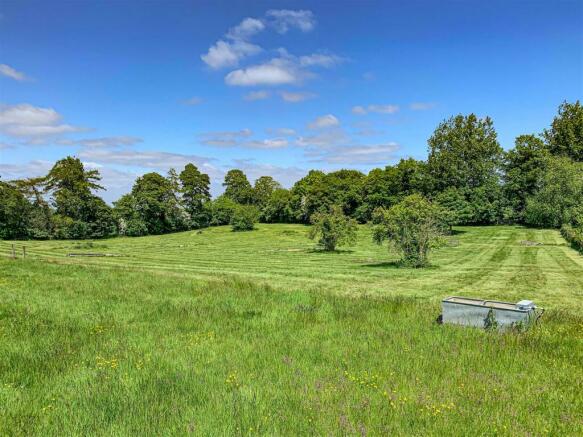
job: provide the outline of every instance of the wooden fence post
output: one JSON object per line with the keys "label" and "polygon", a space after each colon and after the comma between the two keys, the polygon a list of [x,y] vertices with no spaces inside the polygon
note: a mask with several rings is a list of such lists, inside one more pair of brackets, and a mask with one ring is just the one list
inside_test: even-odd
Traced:
{"label": "wooden fence post", "polygon": [[15,245],[13,243],[12,246],[12,258],[15,259],[16,259],[15,249]]}
{"label": "wooden fence post", "polygon": [[26,246],[23,245],[22,249],[23,251],[23,259],[27,258],[26,257]]}

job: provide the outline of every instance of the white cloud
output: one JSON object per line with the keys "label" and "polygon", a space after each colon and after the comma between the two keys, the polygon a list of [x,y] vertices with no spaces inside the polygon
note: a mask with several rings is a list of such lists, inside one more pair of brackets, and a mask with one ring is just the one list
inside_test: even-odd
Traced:
{"label": "white cloud", "polygon": [[33,160],[23,164],[12,164],[0,163],[0,174],[3,180],[23,179],[26,178],[38,177],[46,175],[54,163],[43,160]]}
{"label": "white cloud", "polygon": [[289,128],[278,128],[272,129],[274,128],[269,128],[265,131],[269,134],[278,135],[276,136],[286,137],[295,136],[297,132],[293,129]]}
{"label": "white cloud", "polygon": [[271,176],[285,187],[290,187],[297,181],[306,175],[307,171],[297,167],[283,167],[274,165],[267,163],[258,163],[252,159],[237,159],[233,161],[233,166],[244,171],[250,181],[254,181],[261,176]]}
{"label": "white cloud", "polygon": [[50,137],[59,136],[66,133],[77,132],[87,130],[86,128],[61,123],[62,116],[51,108],[46,108],[36,107],[29,104],[20,104],[16,105],[6,105],[0,106],[0,132],[10,136],[26,138],[31,142],[40,142]]}
{"label": "white cloud", "polygon": [[307,100],[308,99],[314,98],[316,95],[312,93],[308,92],[296,92],[282,91],[280,94],[281,98],[285,101],[291,103],[296,103]]}
{"label": "white cloud", "polygon": [[0,64],[0,75],[10,78],[17,81],[25,81],[30,79],[22,72],[18,71],[12,67],[6,64]]}
{"label": "white cloud", "polygon": [[259,86],[257,85],[270,86],[296,84],[301,82],[309,75],[297,68],[294,63],[286,59],[280,58],[275,58],[266,63],[252,66],[230,72],[225,78],[226,84],[234,86]]}
{"label": "white cloud", "polygon": [[265,24],[261,20],[254,18],[245,18],[240,24],[230,29],[226,36],[231,39],[236,40],[245,40],[258,33],[265,29]]}
{"label": "white cloud", "polygon": [[391,143],[383,145],[358,145],[340,146],[324,149],[308,149],[306,154],[314,162],[325,162],[331,164],[356,164],[369,165],[387,163],[394,158],[394,155],[399,146],[395,143]]}
{"label": "white cloud", "polygon": [[411,110],[420,111],[433,109],[436,105],[435,103],[427,102],[414,102],[416,103],[411,103],[409,106]]}
{"label": "white cloud", "polygon": [[237,131],[223,131],[207,132],[200,135],[201,140],[201,144],[208,146],[219,147],[233,147],[237,145],[241,139],[250,138],[254,133],[248,128]]}
{"label": "white cloud", "polygon": [[314,15],[310,10],[269,10],[266,14],[271,20],[271,24],[275,27],[276,31],[282,34],[287,33],[292,28],[296,28],[304,32],[309,32],[315,27],[316,21]]}
{"label": "white cloud", "polygon": [[227,42],[223,40],[219,40],[214,45],[210,47],[207,53],[201,56],[202,60],[213,69],[220,69],[220,68],[237,66],[240,60],[248,56],[254,55],[262,51],[261,47],[244,41],[238,40],[231,42]]}
{"label": "white cloud", "polygon": [[364,115],[368,113],[376,113],[389,114],[393,114],[399,111],[400,107],[398,105],[386,104],[387,105],[372,104],[365,107],[359,105],[352,108],[352,113],[358,115]]}
{"label": "white cloud", "polygon": [[65,145],[77,145],[85,147],[104,147],[102,148],[111,147],[132,146],[144,141],[140,138],[131,136],[115,136],[111,137],[92,138],[73,140],[68,139],[64,139],[56,141],[58,144]]}
{"label": "white cloud", "polygon": [[339,120],[335,116],[331,114],[327,114],[316,118],[316,119],[308,124],[308,128],[313,130],[318,129],[324,129],[339,126],[340,124]]}
{"label": "white cloud", "polygon": [[184,101],[183,100],[183,104],[190,106],[193,106],[201,104],[203,101],[203,99],[199,97],[195,96],[193,97],[188,99]]}
{"label": "white cloud", "polygon": [[288,140],[284,138],[270,138],[272,139],[257,140],[249,141],[241,143],[242,147],[250,148],[265,149],[275,149],[284,148],[288,146]]}
{"label": "white cloud", "polygon": [[335,55],[331,54],[325,54],[317,53],[315,54],[307,55],[299,57],[299,62],[301,66],[308,67],[316,66],[319,67],[330,68],[338,64],[342,63],[345,59]]}
{"label": "white cloud", "polygon": [[255,91],[247,93],[243,98],[248,101],[264,100],[270,97],[270,93],[268,91],[264,90],[258,90],[260,91]]}

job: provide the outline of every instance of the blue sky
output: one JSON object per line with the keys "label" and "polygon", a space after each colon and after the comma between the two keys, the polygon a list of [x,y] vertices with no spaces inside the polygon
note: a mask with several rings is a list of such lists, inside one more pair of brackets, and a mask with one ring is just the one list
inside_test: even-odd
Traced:
{"label": "blue sky", "polygon": [[365,171],[397,162],[402,157],[426,158],[428,137],[440,121],[458,113],[492,117],[503,148],[511,148],[516,135],[541,132],[550,123],[559,103],[583,98],[583,1],[433,1],[429,2],[321,1],[63,1],[4,0],[0,8],[0,175],[5,179],[43,174],[59,157],[78,155],[88,166],[100,169],[108,192],[102,195],[110,202],[129,190],[137,175],[195,163],[212,177],[214,194],[220,193],[223,174],[233,166],[245,170],[251,180],[268,173],[288,187],[310,169],[356,168]]}

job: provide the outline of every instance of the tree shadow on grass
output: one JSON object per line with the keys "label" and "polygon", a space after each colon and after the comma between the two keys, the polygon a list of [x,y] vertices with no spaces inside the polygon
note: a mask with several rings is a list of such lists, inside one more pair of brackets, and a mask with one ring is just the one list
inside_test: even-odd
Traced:
{"label": "tree shadow on grass", "polygon": [[440,268],[432,264],[427,266],[421,267],[414,267],[404,264],[398,260],[383,262],[364,264],[360,265],[361,268],[386,269],[392,269],[413,270],[418,271],[431,270],[435,270]]}
{"label": "tree shadow on grass", "polygon": [[449,234],[451,236],[455,235],[459,235],[467,233],[469,231],[461,230],[452,229]]}
{"label": "tree shadow on grass", "polygon": [[314,248],[310,249],[305,250],[307,253],[326,254],[341,254],[354,253],[354,250],[346,249],[336,249],[332,251],[328,251],[324,249],[320,248]]}

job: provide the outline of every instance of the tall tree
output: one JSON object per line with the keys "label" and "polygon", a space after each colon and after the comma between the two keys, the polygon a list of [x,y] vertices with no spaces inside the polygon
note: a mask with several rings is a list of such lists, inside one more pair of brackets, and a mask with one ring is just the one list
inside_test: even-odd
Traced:
{"label": "tall tree", "polygon": [[483,185],[488,181],[497,177],[497,170],[503,152],[497,140],[497,136],[492,120],[488,117],[480,120],[474,113],[467,116],[459,115],[442,122],[436,129],[428,141],[429,149],[428,168],[433,180],[434,188],[440,191],[448,187],[465,188],[473,189]]}
{"label": "tall tree", "polygon": [[521,135],[516,138],[514,148],[505,153],[503,166],[504,172],[504,191],[514,211],[515,219],[519,221],[523,220],[526,203],[526,199],[534,194],[537,189],[542,176],[545,170],[549,153],[547,148],[541,139],[533,135]]}
{"label": "tall tree", "polygon": [[270,176],[261,176],[256,180],[254,185],[253,190],[254,203],[260,210],[264,208],[274,191],[282,188],[280,184]]}
{"label": "tall tree", "polygon": [[182,196],[182,201],[184,206],[190,217],[190,221],[191,227],[198,228],[206,225],[208,222],[205,212],[204,206],[206,202],[210,201],[210,180],[208,175],[200,172],[195,165],[189,163],[179,175],[180,185],[180,189]]}
{"label": "tall tree", "polygon": [[251,185],[248,180],[247,177],[243,171],[238,169],[233,169],[228,171],[225,177],[223,185],[225,189],[224,195],[241,204],[248,204],[252,202],[253,198],[253,193]]}
{"label": "tall tree", "polygon": [[554,119],[551,125],[550,129],[544,131],[544,137],[552,154],[560,156],[566,156],[576,161],[583,162],[583,107],[578,100],[574,103],[563,102],[559,107],[558,114]]}
{"label": "tall tree", "polygon": [[29,203],[22,193],[12,184],[0,181],[0,239],[16,239],[28,237],[29,218],[31,207]]}

